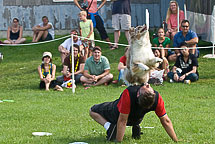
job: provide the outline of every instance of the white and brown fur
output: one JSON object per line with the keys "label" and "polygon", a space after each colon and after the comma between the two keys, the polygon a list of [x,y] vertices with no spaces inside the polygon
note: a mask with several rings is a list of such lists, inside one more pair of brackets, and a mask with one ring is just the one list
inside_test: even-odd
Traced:
{"label": "white and brown fur", "polygon": [[150,69],[151,70],[155,68],[159,65],[159,63],[163,61],[162,59],[155,57],[152,51],[151,46],[150,40],[149,33],[147,29],[146,25],[142,26],[137,26],[136,28],[132,27],[129,31],[131,39],[131,43],[128,54],[126,63],[127,67],[124,72],[124,78],[123,78],[127,85],[140,85],[144,83],[148,82],[150,73]]}

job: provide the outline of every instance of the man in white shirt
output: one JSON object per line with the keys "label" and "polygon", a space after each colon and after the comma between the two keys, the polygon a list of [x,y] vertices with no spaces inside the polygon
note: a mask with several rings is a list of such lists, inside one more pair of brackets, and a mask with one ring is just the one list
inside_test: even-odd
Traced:
{"label": "man in white shirt", "polygon": [[32,28],[33,32],[33,38],[32,42],[37,42],[41,40],[42,41],[46,41],[55,39],[54,38],[54,28],[52,24],[53,23],[50,23],[47,16],[43,16],[42,19],[42,23],[41,23],[37,25]]}
{"label": "man in white shirt", "polygon": [[[62,64],[64,63],[64,59],[68,56],[69,56],[71,47],[72,39],[70,38],[66,39],[58,48],[58,49],[61,54],[61,60]],[[72,34],[74,35],[73,40],[73,45],[76,44],[80,47],[80,52],[82,52],[83,48],[83,46],[81,40],[77,37],[75,37],[75,35],[77,36],[78,34],[79,33],[75,30],[72,30],[71,33]]]}

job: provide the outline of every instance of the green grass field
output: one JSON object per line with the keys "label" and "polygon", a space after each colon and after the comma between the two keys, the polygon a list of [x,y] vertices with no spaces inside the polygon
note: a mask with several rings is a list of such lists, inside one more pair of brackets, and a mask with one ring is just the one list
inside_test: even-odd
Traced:
{"label": "green grass field", "polygon": [[[14,100],[14,102],[6,102],[0,103],[0,144],[7,144],[15,143],[22,144],[66,144],[79,141],[86,142],[92,144],[111,143],[106,141],[105,136],[106,136],[105,129],[90,118],[89,114],[89,108],[96,103],[115,100],[125,88],[118,85],[101,86],[95,87],[85,90],[82,85],[78,85],[74,95],[71,89],[67,89],[63,92],[38,90],[38,86],[40,81],[37,71],[37,66],[41,64],[41,59],[43,51],[50,51],[53,55],[53,63],[57,65],[57,76],[61,75],[60,72],[62,68],[60,61],[60,55],[57,48],[64,40],[51,43],[31,46],[15,47],[0,46],[0,50],[4,55],[4,59],[0,64],[0,100]],[[199,59],[199,66],[200,80],[190,85],[179,83],[174,83],[164,82],[164,86],[153,86],[154,89],[160,92],[165,102],[165,107],[168,115],[173,123],[176,134],[181,141],[180,143],[194,143],[205,144],[214,143],[215,139],[215,125],[214,121],[215,115],[214,111],[215,109],[215,76],[214,67],[215,59],[205,59],[201,57],[206,54],[211,53],[210,49],[201,50],[201,55]],[[142,128],[143,135],[140,140],[133,140],[131,137],[131,128],[127,127],[123,143],[127,144],[142,143],[162,143],[174,143],[169,137],[160,123],[153,111],[146,115],[141,125],[143,127],[155,127],[151,129]],[[122,47],[111,52],[106,44],[96,43],[102,47],[103,53],[109,60],[111,65],[111,72],[116,80],[118,75],[117,68],[119,58],[124,52]],[[52,136],[37,137],[32,135],[32,132],[41,132],[39,131],[51,132]],[[125,43],[125,39],[122,34],[121,43]],[[201,42],[199,45],[200,46],[209,44]],[[110,35],[112,42],[113,40],[113,35]],[[27,41],[30,42],[30,37]]]}

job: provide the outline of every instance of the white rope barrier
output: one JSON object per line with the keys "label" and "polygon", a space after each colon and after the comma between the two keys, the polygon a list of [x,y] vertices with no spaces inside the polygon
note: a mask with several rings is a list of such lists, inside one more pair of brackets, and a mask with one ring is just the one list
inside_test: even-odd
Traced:
{"label": "white rope barrier", "polygon": [[[204,49],[213,48],[213,46],[208,46],[206,47],[198,47],[192,48],[194,47],[189,47],[186,49]],[[185,49],[183,48],[166,48],[156,47],[152,47],[152,49],[174,49],[172,50],[177,49]]]}
{"label": "white rope barrier", "polygon": [[44,41],[35,43],[21,44],[0,44],[0,45],[5,46],[25,46],[34,45],[41,44],[48,43],[56,41],[67,38],[68,37],[70,37],[70,35],[68,35],[60,38],[47,41]]}
{"label": "white rope barrier", "polygon": [[[0,45],[5,46],[23,46],[34,45],[48,43],[56,41],[70,37],[72,35],[69,35],[56,39],[48,41],[39,42],[37,43],[21,44],[0,44]],[[108,42],[100,40],[93,40],[96,42],[104,43],[109,44],[128,47],[131,45],[116,43]],[[183,48],[174,48],[176,47],[172,48],[174,47],[167,48],[155,47],[150,47],[153,49],[169,49],[173,50],[178,49],[185,49]],[[197,49],[206,49],[213,48],[213,46],[208,46],[206,47],[195,47],[196,50]],[[80,36],[73,36],[76,37],[84,39],[88,39],[88,38]],[[189,49],[195,49],[191,47],[190,47],[186,48]]]}

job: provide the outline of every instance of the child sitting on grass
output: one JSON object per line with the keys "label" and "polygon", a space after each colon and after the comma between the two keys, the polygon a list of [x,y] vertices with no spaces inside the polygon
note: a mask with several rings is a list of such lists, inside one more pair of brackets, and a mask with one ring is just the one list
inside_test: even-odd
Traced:
{"label": "child sitting on grass", "polygon": [[81,11],[79,14],[80,21],[81,19],[79,26],[80,24],[79,28],[80,34],[82,37],[86,37],[84,38],[86,39],[82,38],[82,41],[85,48],[85,52],[84,54],[85,60],[92,55],[92,50],[95,45],[94,42],[94,38],[93,25],[92,20],[87,19],[87,15],[86,11]]}
{"label": "child sitting on grass", "polygon": [[52,64],[52,54],[49,52],[44,52],[43,55],[42,60],[42,64],[38,66],[38,71],[41,82],[40,83],[40,89],[44,89],[44,87],[47,92],[50,89],[48,88],[53,88],[58,91],[63,91],[62,86],[61,88],[58,84],[57,86],[57,81],[53,79],[55,79],[56,65],[54,64]]}

